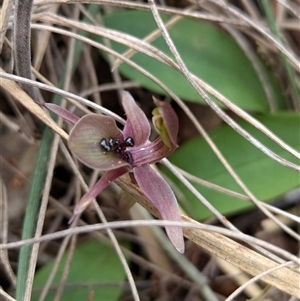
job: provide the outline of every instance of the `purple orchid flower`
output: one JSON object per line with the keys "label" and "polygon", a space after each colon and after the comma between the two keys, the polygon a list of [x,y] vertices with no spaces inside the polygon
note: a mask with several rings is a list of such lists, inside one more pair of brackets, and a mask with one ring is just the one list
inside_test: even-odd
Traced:
{"label": "purple orchid flower", "polygon": [[[79,119],[71,115],[68,111],[46,105],[48,109],[55,111],[61,116],[75,124],[69,135],[69,146],[79,160],[89,167],[106,171],[100,179],[81,199],[75,208],[73,218],[82,213],[90,203],[102,190],[119,177],[129,172],[133,174],[138,185],[159,212],[161,219],[175,221],[181,221],[180,212],[175,195],[168,184],[160,174],[149,165],[159,161],[173,152],[178,146],[176,142],[178,131],[178,117],[170,105],[154,98],[157,108],[153,110],[153,125],[160,135],[155,141],[150,142],[149,138],[151,130],[148,120],[144,113],[137,105],[129,92],[123,92],[122,102],[127,118],[123,131],[118,128],[114,119],[110,117],[96,114],[88,114]],[[166,230],[168,237],[179,252],[184,253],[184,241],[181,227],[167,226]]]}

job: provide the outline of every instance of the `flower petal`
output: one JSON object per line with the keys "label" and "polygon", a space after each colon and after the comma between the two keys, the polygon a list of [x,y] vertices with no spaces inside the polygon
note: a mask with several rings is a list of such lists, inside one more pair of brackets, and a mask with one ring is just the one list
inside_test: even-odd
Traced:
{"label": "flower petal", "polygon": [[[163,220],[181,221],[180,211],[178,205],[176,198],[173,192],[168,184],[160,174],[159,174],[147,164],[140,167],[135,167],[133,170],[135,178],[139,186],[145,194],[157,209],[160,215]],[[182,229],[181,227],[169,227],[165,227],[167,233],[170,240],[179,252],[182,253],[184,252],[184,243]]]}
{"label": "flower petal", "polygon": [[80,118],[69,111],[68,110],[57,105],[52,103],[43,103],[42,106],[44,107],[68,121],[74,124],[79,121]]}
{"label": "flower petal", "polygon": [[161,137],[165,144],[170,148],[176,148],[178,147],[177,143],[177,139],[179,124],[177,115],[172,107],[169,103],[161,101],[154,97],[153,98],[154,102],[157,108],[153,110],[153,121],[154,125]]}
{"label": "flower petal", "polygon": [[100,145],[100,141],[104,138],[108,140],[109,137],[117,138],[123,141],[122,132],[117,128],[115,120],[113,118],[106,116],[94,114],[89,114],[82,117],[75,125],[71,131],[70,134],[68,143],[70,148],[79,159],[80,160],[89,167],[104,170],[110,170],[119,168],[123,166],[130,166],[128,162],[120,158],[120,156],[114,152],[106,152]]}
{"label": "flower petal", "polygon": [[146,143],[149,138],[151,129],[149,122],[146,116],[142,110],[138,106],[133,98],[129,92],[124,91],[123,94],[122,104],[127,118],[123,133],[125,139],[128,137],[133,137],[136,146],[142,145],[142,144]]}
{"label": "flower petal", "polygon": [[124,168],[116,169],[118,170],[107,171],[98,181],[81,199],[76,205],[74,211],[73,215],[70,221],[71,223],[75,218],[75,217],[83,212],[91,202],[94,199],[112,182],[116,179],[129,171],[127,168],[123,167]]}

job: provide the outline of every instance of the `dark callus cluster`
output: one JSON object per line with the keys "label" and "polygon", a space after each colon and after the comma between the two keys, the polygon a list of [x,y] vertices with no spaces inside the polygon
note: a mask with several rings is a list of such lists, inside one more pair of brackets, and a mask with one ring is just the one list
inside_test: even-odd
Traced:
{"label": "dark callus cluster", "polygon": [[108,139],[104,138],[103,137],[100,141],[100,145],[104,151],[109,152],[114,152],[120,154],[121,158],[125,160],[131,164],[133,164],[132,159],[130,152],[126,151],[127,146],[128,147],[133,147],[134,145],[134,139],[131,137],[127,137],[124,142],[122,142],[117,138],[109,137]]}

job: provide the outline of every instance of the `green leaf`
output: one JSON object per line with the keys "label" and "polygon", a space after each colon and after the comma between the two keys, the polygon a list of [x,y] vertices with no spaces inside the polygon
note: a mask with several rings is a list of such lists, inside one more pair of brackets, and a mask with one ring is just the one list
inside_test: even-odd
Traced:
{"label": "green leaf", "polygon": [[[210,133],[210,136],[225,157],[240,177],[257,198],[263,201],[271,201],[299,185],[299,174],[295,171],[281,165],[265,155],[255,147],[226,125]],[[202,138],[197,138],[184,144],[169,158],[171,162],[190,173],[202,179],[235,191],[241,193],[243,193],[231,177],[206,143]],[[284,114],[273,115],[256,118],[284,141],[295,149],[300,149],[299,134],[299,114],[294,114],[282,113]],[[209,200],[208,201],[224,215],[234,214],[247,209],[252,208],[252,205],[248,202],[224,195],[199,185],[195,184],[196,189]],[[164,169],[166,173],[175,184],[184,196],[183,207],[190,215],[199,220],[203,220],[213,215],[203,206],[183,185],[178,179]],[[255,129],[245,122],[240,122],[240,125],[266,146],[282,157],[298,165],[299,163],[296,158],[289,154],[259,131]]]}
{"label": "green leaf", "polygon": [[[269,111],[266,96],[259,80],[251,64],[241,49],[233,39],[221,29],[208,23],[186,19],[184,19],[169,30],[170,35],[184,61],[191,72],[211,85],[243,109],[259,111]],[[169,67],[143,54],[139,53],[130,58],[135,62],[157,77],[182,99],[194,102],[204,102],[183,75]],[[122,11],[104,16],[104,21],[106,26],[140,38],[144,37],[157,28],[151,13],[142,11]],[[166,94],[161,88],[139,72],[126,64],[122,64],[119,70],[126,77],[139,83],[144,87],[152,91],[163,94]],[[275,101],[280,109],[283,107],[283,99],[276,83],[269,73],[265,70],[275,96]],[[152,44],[166,54],[173,58],[166,44],[162,38],[158,38]],[[114,42],[111,44],[115,50],[122,54],[128,48]],[[164,20],[167,20],[166,16],[162,15]],[[95,39],[101,41],[99,37]]]}
{"label": "green leaf", "polygon": [[[113,248],[101,242],[95,241],[80,245],[76,248],[65,288],[62,296],[60,300],[64,301],[75,300],[86,300],[91,291],[94,291],[94,300],[103,301],[114,301],[118,300],[122,291],[122,284],[125,278],[125,272]],[[37,271],[34,281],[34,287],[32,300],[38,300],[39,295],[38,293],[44,286],[52,268],[53,268],[54,260],[53,260]],[[66,261],[66,255],[64,255],[53,282],[53,285],[58,285],[62,275],[64,265]],[[50,290],[45,300],[53,300],[56,292],[56,290]]]}

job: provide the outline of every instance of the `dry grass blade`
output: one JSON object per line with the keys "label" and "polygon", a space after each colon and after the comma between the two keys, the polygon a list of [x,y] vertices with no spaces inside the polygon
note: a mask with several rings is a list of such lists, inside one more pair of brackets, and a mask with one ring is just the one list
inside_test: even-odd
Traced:
{"label": "dry grass blade", "polygon": [[[175,8],[162,5],[157,5],[158,10],[161,12],[172,15],[182,16],[190,18],[212,21],[219,23],[226,23],[239,26],[248,26],[247,23],[241,21],[236,19],[218,16],[214,14],[209,14],[201,12],[191,12],[180,9]],[[42,5],[64,3],[92,3],[111,6],[114,6],[122,8],[127,8],[143,10],[150,11],[149,5],[143,3],[131,1],[123,1],[115,0],[117,1],[105,0],[94,0],[96,1],[90,0],[80,1],[72,0],[74,1],[58,0],[38,0],[33,4],[37,6]]]}
{"label": "dry grass blade", "polygon": [[6,90],[12,97],[18,101],[32,113],[36,116],[38,116],[40,119],[42,121],[51,128],[58,134],[63,138],[67,140],[68,136],[65,131],[62,130],[47,114],[39,105],[35,104],[31,98],[14,82],[13,81],[2,78],[1,81],[2,88]]}
{"label": "dry grass blade", "polygon": [[[221,235],[214,234],[214,242],[212,247],[212,235],[207,235],[199,237],[199,230],[196,236],[194,231],[186,230],[185,236],[190,239],[210,252],[232,264],[238,267],[249,274],[254,276],[271,269],[278,267],[277,263],[263,256],[256,252],[230,240]],[[299,298],[300,294],[298,284],[296,279],[299,278],[299,274],[291,269],[280,267],[280,270],[277,270],[261,278],[263,281],[288,293]],[[218,243],[221,247],[217,251],[215,243]]]}
{"label": "dry grass blade", "polygon": [[12,297],[8,294],[0,287],[0,296],[1,296],[6,299],[2,299],[4,300],[7,301],[5,300],[10,301],[18,301]]}
{"label": "dry grass blade", "polygon": [[[229,262],[250,274],[255,276],[266,270],[273,268],[279,264],[258,253],[227,238],[220,234],[192,229],[185,229],[184,232],[186,237],[188,238],[211,253]],[[297,272],[290,269],[285,268],[264,277],[263,280],[268,283],[277,287],[286,292],[295,296],[300,296],[300,292],[298,289],[298,276]],[[157,215],[157,211],[152,207],[148,200],[143,195],[136,186],[119,180],[118,183],[124,190],[126,190],[135,197],[137,201],[151,213]],[[196,224],[197,222],[183,215],[183,221],[188,221]]]}

